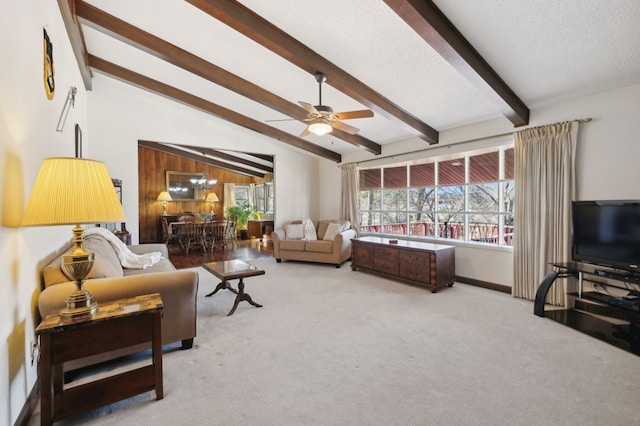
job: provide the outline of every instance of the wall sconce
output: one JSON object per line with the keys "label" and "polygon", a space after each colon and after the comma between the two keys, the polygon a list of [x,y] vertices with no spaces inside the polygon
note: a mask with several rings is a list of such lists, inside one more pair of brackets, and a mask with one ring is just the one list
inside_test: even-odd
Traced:
{"label": "wall sconce", "polygon": [[209,202],[210,204],[210,214],[213,215],[214,213],[214,204],[215,202],[219,202],[219,200],[216,194],[212,192],[208,194],[205,200],[205,202]]}
{"label": "wall sconce", "polygon": [[162,215],[167,217],[167,202],[173,200],[171,196],[168,192],[164,191],[159,194],[159,195],[157,199],[158,201],[162,201],[163,203],[163,211]]}

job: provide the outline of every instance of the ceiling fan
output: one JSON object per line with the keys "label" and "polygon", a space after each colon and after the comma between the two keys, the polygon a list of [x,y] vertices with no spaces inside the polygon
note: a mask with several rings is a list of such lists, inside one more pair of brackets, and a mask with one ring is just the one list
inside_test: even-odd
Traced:
{"label": "ceiling fan", "polygon": [[[311,133],[322,136],[330,132],[335,128],[350,134],[355,134],[360,130],[341,121],[344,120],[362,118],[373,117],[374,113],[370,110],[360,110],[334,113],[332,108],[326,105],[322,105],[322,85],[327,79],[326,74],[318,73],[314,75],[319,86],[319,105],[313,105],[299,100],[299,104],[303,106],[307,112],[307,117],[301,121],[310,123],[301,134],[300,137],[308,136]],[[279,120],[270,120],[274,122]]]}

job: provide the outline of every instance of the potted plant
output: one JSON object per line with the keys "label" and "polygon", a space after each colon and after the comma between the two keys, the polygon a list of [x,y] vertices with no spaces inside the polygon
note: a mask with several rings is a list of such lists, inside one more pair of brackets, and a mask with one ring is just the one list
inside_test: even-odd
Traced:
{"label": "potted plant", "polygon": [[[244,237],[247,233],[247,225],[249,220],[252,219],[258,218],[258,214],[256,209],[250,207],[248,203],[244,202],[235,205],[228,208],[226,212],[226,217],[229,218],[236,217],[236,227],[240,232],[242,240],[246,238]],[[244,231],[244,234],[241,232]]]}

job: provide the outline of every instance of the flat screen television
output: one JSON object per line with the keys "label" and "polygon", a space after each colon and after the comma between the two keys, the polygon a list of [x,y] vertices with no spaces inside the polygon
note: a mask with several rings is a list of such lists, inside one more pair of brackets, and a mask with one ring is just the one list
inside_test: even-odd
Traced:
{"label": "flat screen television", "polygon": [[640,201],[573,201],[572,206],[572,260],[579,262],[584,262],[633,272],[640,273]]}

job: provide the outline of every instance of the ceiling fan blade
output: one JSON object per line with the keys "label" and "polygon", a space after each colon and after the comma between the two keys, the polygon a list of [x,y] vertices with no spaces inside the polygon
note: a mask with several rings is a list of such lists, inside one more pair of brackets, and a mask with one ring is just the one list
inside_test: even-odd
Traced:
{"label": "ceiling fan blade", "polygon": [[359,129],[357,128],[341,122],[339,121],[334,121],[331,123],[332,127],[350,134],[354,135],[358,133]]}
{"label": "ceiling fan blade", "polygon": [[308,130],[308,126],[306,127],[305,127],[304,131],[301,133],[299,137],[305,137],[311,134],[312,133]]}
{"label": "ceiling fan blade", "polygon": [[374,115],[373,111],[369,110],[356,110],[358,111],[353,111],[334,113],[334,114],[338,120],[342,120],[360,118],[364,118],[373,117]]}
{"label": "ceiling fan blade", "polygon": [[299,104],[303,106],[308,113],[316,115],[320,115],[320,114],[313,105],[310,104],[305,102],[299,101]]}

